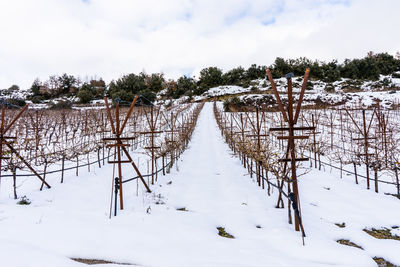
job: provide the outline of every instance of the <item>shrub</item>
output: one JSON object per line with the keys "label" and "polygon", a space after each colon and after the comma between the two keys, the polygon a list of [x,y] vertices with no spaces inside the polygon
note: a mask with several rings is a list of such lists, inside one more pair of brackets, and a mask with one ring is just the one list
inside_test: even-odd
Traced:
{"label": "shrub", "polygon": [[249,80],[245,80],[243,81],[238,85],[241,86],[244,88],[246,88],[250,87],[250,81]]}
{"label": "shrub", "polygon": [[235,68],[227,72],[222,75],[223,83],[229,85],[238,85],[245,75],[245,71],[241,66],[237,68]]}
{"label": "shrub", "polygon": [[31,204],[31,201],[25,196],[24,196],[16,203],[19,205],[27,205]]}
{"label": "shrub", "polygon": [[168,108],[172,107],[173,101],[171,100],[167,102],[163,105],[165,106],[163,107]]}
{"label": "shrub", "polygon": [[143,90],[138,92],[139,97],[144,104],[148,105],[155,101],[156,99],[156,94],[148,89]]}
{"label": "shrub", "polygon": [[262,88],[266,88],[267,86],[267,82],[265,80],[262,84]]}
{"label": "shrub", "polygon": [[250,89],[250,91],[255,92],[259,89],[255,86],[252,86]]}
{"label": "shrub", "polygon": [[326,92],[331,92],[329,93],[335,92],[335,89],[333,85],[329,84],[328,83],[324,89]]}
{"label": "shrub", "polygon": [[306,90],[313,90],[314,86],[314,84],[310,81],[308,81],[306,86]]}
{"label": "shrub", "polygon": [[12,105],[19,106],[21,107],[26,105],[26,103],[24,99],[16,98],[11,98],[6,100],[7,103]]}
{"label": "shrub", "polygon": [[382,85],[385,87],[388,87],[390,85],[391,81],[391,80],[385,77],[382,81]]}
{"label": "shrub", "polygon": [[50,109],[56,110],[61,109],[71,109],[72,107],[72,102],[70,101],[66,101],[62,100],[56,103],[52,102],[50,104]]}
{"label": "shrub", "polygon": [[30,100],[34,103],[37,104],[42,102],[44,99],[43,97],[39,95],[36,95],[32,97],[31,98]]}
{"label": "shrub", "polygon": [[225,100],[224,99],[223,106],[225,112],[229,112],[231,108],[232,107],[239,108],[244,105],[242,101],[236,96],[235,96]]}
{"label": "shrub", "polygon": [[229,99],[225,99],[223,102],[223,108],[225,112],[229,112],[230,108],[229,109],[230,103]]}
{"label": "shrub", "polygon": [[77,96],[80,100],[80,103],[88,103],[92,100],[94,96],[92,92],[91,91],[91,90],[86,89],[82,89],[78,92]]}
{"label": "shrub", "polygon": [[121,90],[120,91],[116,91],[111,93],[111,98],[114,100],[118,98],[124,101],[132,101],[134,97],[133,93],[129,91]]}

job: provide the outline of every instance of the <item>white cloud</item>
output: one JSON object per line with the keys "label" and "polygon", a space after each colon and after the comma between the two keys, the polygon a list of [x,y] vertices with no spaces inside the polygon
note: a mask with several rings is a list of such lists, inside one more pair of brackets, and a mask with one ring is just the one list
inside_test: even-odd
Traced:
{"label": "white cloud", "polygon": [[196,73],[206,66],[218,66],[226,70],[241,65],[246,67],[253,63],[270,65],[277,56],[288,57],[306,56],[315,59],[327,60],[360,57],[370,51],[395,53],[400,47],[400,35],[396,34],[399,23],[400,0],[365,1],[315,0],[298,1],[238,0],[174,0],[170,1],[96,0],[0,0],[0,88],[5,88],[17,83],[26,89],[37,76],[44,81],[49,75],[67,73],[83,77],[97,75],[109,81],[130,72],[164,72],[167,77],[175,78],[186,73]]}

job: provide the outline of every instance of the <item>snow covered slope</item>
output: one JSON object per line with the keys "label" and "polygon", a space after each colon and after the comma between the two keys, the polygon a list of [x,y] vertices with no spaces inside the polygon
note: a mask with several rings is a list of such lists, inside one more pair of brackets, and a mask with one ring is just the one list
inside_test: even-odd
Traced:
{"label": "snow covered slope", "polygon": [[[108,166],[79,177],[66,177],[66,184],[56,184],[57,177],[52,177],[54,186],[51,190],[38,191],[38,184],[29,180],[22,186],[29,187],[24,191],[32,201],[32,205],[24,206],[17,205],[11,198],[10,180],[3,181],[0,194],[0,265],[9,267],[18,266],[86,266],[68,258],[100,259],[143,266],[326,266],[377,266],[371,257],[378,256],[400,265],[400,242],[393,240],[377,240],[361,230],[367,227],[388,227],[400,224],[400,201],[394,197],[376,194],[339,177],[333,173],[322,172],[315,170],[300,178],[300,195],[307,237],[303,246],[299,232],[295,232],[293,226],[287,223],[287,210],[275,209],[276,191],[271,198],[255,184],[223,141],[214,118],[211,103],[207,103],[201,113],[190,145],[170,174],[159,177],[158,183],[152,187],[153,193],[147,194],[141,189],[136,197],[136,182],[124,186],[125,210],[108,220],[112,167]],[[336,239],[348,239],[362,246],[364,250],[338,244]],[[230,239],[219,236],[217,227],[222,227],[236,238]],[[340,228],[334,224],[344,222],[346,227]],[[125,173],[132,169],[125,167]],[[106,266],[119,266],[112,264]]]}

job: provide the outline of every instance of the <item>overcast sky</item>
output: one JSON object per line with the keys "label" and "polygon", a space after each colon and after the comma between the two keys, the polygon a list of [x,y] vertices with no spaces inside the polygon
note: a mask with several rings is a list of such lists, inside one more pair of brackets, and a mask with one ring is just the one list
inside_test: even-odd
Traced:
{"label": "overcast sky", "polygon": [[150,72],[163,72],[167,78],[176,78],[183,74],[196,76],[203,67],[216,66],[226,70],[239,66],[247,67],[252,64],[271,65],[276,57],[294,58],[302,56],[324,60],[364,57],[368,51],[395,53],[400,50],[400,0],[394,0],[273,0],[139,0],[0,0],[0,88],[9,88],[13,83],[27,89],[36,77],[46,81],[49,75],[66,73],[82,77],[101,77],[108,82],[129,73]]}

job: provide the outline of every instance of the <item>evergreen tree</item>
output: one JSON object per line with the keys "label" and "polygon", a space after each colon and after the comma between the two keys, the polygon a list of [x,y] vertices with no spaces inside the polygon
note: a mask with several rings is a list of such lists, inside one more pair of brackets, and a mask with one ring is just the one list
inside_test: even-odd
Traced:
{"label": "evergreen tree", "polygon": [[178,98],[184,94],[189,95],[193,94],[197,86],[195,80],[192,78],[184,76],[181,76],[177,81],[175,90],[173,92],[173,96],[174,98]]}
{"label": "evergreen tree", "polygon": [[95,88],[89,83],[84,83],[78,92],[77,96],[80,100],[81,103],[88,103],[93,99],[96,92]]}
{"label": "evergreen tree", "polygon": [[249,80],[253,80],[261,78],[264,78],[266,74],[266,67],[264,66],[258,66],[255,64],[253,64],[247,69],[246,74],[246,79]]}
{"label": "evergreen tree", "polygon": [[32,84],[30,89],[33,95],[35,96],[40,94],[40,89],[41,83],[39,79],[37,77]]}
{"label": "evergreen tree", "polygon": [[221,85],[223,80],[222,77],[222,70],[216,67],[210,67],[203,69],[200,73],[199,84],[202,88],[207,89],[217,86]]}
{"label": "evergreen tree", "polygon": [[63,75],[58,77],[58,79],[60,86],[59,90],[61,94],[66,94],[70,92],[71,87],[77,87],[77,79],[72,75],[67,75],[65,72]]}
{"label": "evergreen tree", "polygon": [[230,70],[222,75],[222,79],[224,84],[231,85],[240,85],[242,81],[246,78],[246,72],[243,67],[239,66],[238,68],[233,68],[235,69]]}

